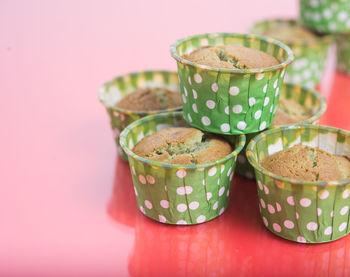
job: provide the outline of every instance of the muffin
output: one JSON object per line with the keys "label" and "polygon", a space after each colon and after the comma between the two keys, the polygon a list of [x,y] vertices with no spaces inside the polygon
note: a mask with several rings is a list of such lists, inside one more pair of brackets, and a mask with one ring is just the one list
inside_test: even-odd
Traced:
{"label": "muffin", "polygon": [[317,34],[303,27],[298,21],[294,20],[277,19],[259,22],[253,25],[250,32],[274,38],[288,45],[292,50],[295,57],[295,61],[288,69],[286,73],[285,81],[291,83],[299,84],[309,88],[313,88],[320,83],[325,66],[328,54],[328,50],[331,40],[330,36]]}
{"label": "muffin", "polygon": [[[297,124],[317,124],[318,120],[325,111],[327,106],[325,98],[318,92],[298,85],[290,84],[283,84],[279,101],[274,119],[270,129],[281,126],[285,126]],[[238,156],[236,168],[236,173],[250,179],[254,179],[254,169],[248,162],[245,154],[246,146]],[[247,134],[246,137],[247,143],[253,138],[261,132],[259,132],[252,134]]]}
{"label": "muffin", "polygon": [[206,163],[221,159],[233,151],[232,146],[225,140],[214,136],[210,134],[205,134],[198,129],[185,127],[174,127],[170,128],[165,128],[158,132],[152,134],[139,141],[133,149],[134,153],[149,160],[157,161],[172,164],[186,164],[199,164]]}
{"label": "muffin", "polygon": [[350,157],[350,132],[336,128],[331,127],[305,124],[274,128],[263,132],[251,140],[247,147],[247,157],[250,164],[254,167],[256,177],[260,211],[263,223],[272,233],[289,240],[305,243],[316,243],[332,241],[341,238],[350,232],[349,226],[350,168],[348,157]]}
{"label": "muffin", "polygon": [[152,111],[163,110],[173,108],[178,108],[181,104],[181,94],[177,91],[172,91],[166,88],[158,87],[151,88],[149,87],[144,87],[132,92],[121,99],[115,106],[116,107],[122,109],[133,111]]}
{"label": "muffin", "polygon": [[181,104],[178,79],[176,72],[166,71],[143,71],[145,72],[132,73],[120,76],[104,84],[99,91],[99,99],[105,107],[110,118],[110,123],[117,148],[118,155],[123,159],[127,161],[127,157],[120,146],[119,141],[120,132],[128,125],[134,121],[140,118],[151,114],[167,112],[182,109]]}
{"label": "muffin", "polygon": [[321,149],[313,147],[305,146],[301,144],[298,144],[290,148],[282,150],[266,157],[260,164],[265,169],[279,176],[280,176],[303,181],[322,182],[335,181],[350,178],[350,162],[349,158],[345,156],[335,155]]}
{"label": "muffin", "polygon": [[245,143],[245,135],[225,137],[215,137],[190,127],[184,119],[182,111],[152,115],[138,120],[126,127],[121,134],[120,141],[121,145],[128,156],[138,207],[143,214],[159,222],[164,223],[182,225],[191,225],[206,222],[222,214],[227,209],[237,155],[242,149]]}
{"label": "muffin", "polygon": [[[177,62],[184,114],[187,122],[192,126],[203,131],[220,134],[232,135],[253,133],[262,130],[271,125],[275,110],[269,108],[278,103],[280,89],[282,85],[285,73],[285,69],[293,60],[293,54],[287,46],[275,40],[254,35],[248,35],[228,33],[210,33],[184,38],[173,43],[170,50],[172,55]],[[261,113],[259,117],[253,117],[257,113]]]}
{"label": "muffin", "polygon": [[253,49],[238,45],[223,45],[219,46],[204,46],[191,52],[190,54],[186,54],[181,57],[188,60],[192,62],[217,68],[238,69],[259,69],[270,67],[279,64],[279,61],[273,56],[258,50]]}

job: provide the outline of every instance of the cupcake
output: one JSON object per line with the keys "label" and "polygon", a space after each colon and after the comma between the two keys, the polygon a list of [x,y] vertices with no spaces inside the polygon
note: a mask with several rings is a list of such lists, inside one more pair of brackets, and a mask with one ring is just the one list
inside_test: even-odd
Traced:
{"label": "cupcake", "polygon": [[227,207],[235,165],[236,158],[246,142],[244,135],[227,138],[215,136],[190,127],[184,120],[182,112],[175,113],[157,114],[140,119],[126,127],[121,134],[120,141],[121,146],[128,156],[138,205],[141,212],[147,216],[161,223],[184,225],[196,224],[208,221],[222,214]]}
{"label": "cupcake", "polygon": [[[318,120],[325,111],[327,106],[326,101],[322,95],[317,91],[291,84],[283,84],[281,92],[281,95],[274,120],[270,128],[281,126],[300,124],[317,124]],[[254,179],[254,169],[248,162],[245,154],[246,146],[238,156],[236,168],[236,173],[237,173],[250,179]],[[260,133],[255,133],[246,135],[247,142]]]}
{"label": "cupcake", "polygon": [[340,35],[336,36],[337,52],[337,70],[343,73],[350,75],[350,34],[346,34],[348,35]]}
{"label": "cupcake", "polygon": [[332,127],[311,125],[280,127],[265,131],[251,140],[247,147],[247,156],[250,163],[254,168],[257,182],[260,211],[263,223],[270,231],[279,236],[289,240],[306,243],[316,243],[332,241],[341,238],[349,233],[349,206],[348,199],[350,195],[350,132]]}
{"label": "cupcake", "polygon": [[[285,73],[285,69],[293,60],[293,54],[287,46],[275,40],[254,35],[247,35],[227,33],[214,33],[193,36],[178,40],[172,45],[170,50],[173,57],[177,61],[185,120],[194,127],[209,132],[223,134],[243,134],[256,132],[270,126],[274,117],[275,110],[270,107],[278,104],[279,92]],[[262,115],[258,118],[253,117],[257,112]],[[264,105],[268,99],[268,106]]]}
{"label": "cupcake", "polygon": [[126,74],[116,78],[106,83],[100,88],[99,95],[99,99],[105,107],[110,118],[110,122],[113,132],[119,156],[127,161],[127,157],[120,147],[119,142],[120,132],[128,125],[132,122],[142,117],[153,114],[167,112],[182,109],[181,104],[181,97],[179,90],[178,78],[176,72],[166,71],[146,71],[144,72]]}
{"label": "cupcake", "polygon": [[300,18],[303,25],[312,30],[323,33],[345,33],[350,32],[350,6],[348,1],[330,0],[299,0]]}
{"label": "cupcake", "polygon": [[291,83],[299,84],[313,89],[321,80],[327,58],[328,50],[331,41],[330,36],[317,34],[303,27],[298,21],[294,20],[277,19],[259,22],[253,25],[250,32],[270,37],[271,37],[283,42],[291,48],[295,57],[295,61],[288,69],[286,73],[285,81]]}

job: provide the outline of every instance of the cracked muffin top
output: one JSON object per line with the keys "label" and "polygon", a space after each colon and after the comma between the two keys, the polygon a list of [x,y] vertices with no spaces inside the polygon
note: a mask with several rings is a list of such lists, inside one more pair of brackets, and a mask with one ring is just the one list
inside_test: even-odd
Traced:
{"label": "cracked muffin top", "polygon": [[224,45],[220,46],[204,46],[189,53],[182,56],[185,59],[198,64],[205,65],[218,68],[235,69],[258,69],[270,67],[276,65],[280,63],[276,58],[264,52],[250,48],[245,47],[238,45]]}
{"label": "cracked muffin top", "polygon": [[231,153],[233,150],[232,146],[222,138],[205,133],[195,128],[179,127],[173,127],[169,128],[166,128],[145,137],[137,143],[133,149],[134,153],[146,159],[156,161],[173,164],[180,164],[184,165],[208,163],[222,158]]}
{"label": "cracked muffin top", "polygon": [[279,104],[278,104],[274,120],[272,124],[274,126],[284,125],[291,124],[304,121],[312,116],[312,111],[309,110],[297,102],[291,99],[287,99],[282,97],[279,100]]}
{"label": "cracked muffin top", "polygon": [[153,111],[166,109],[179,107],[182,105],[181,101],[181,97],[179,92],[171,91],[166,88],[158,87],[153,88],[141,88],[135,91],[130,93],[121,99],[115,106],[124,109],[134,111]]}
{"label": "cracked muffin top", "polygon": [[329,153],[321,149],[299,144],[287,149],[286,149],[265,157],[261,163],[261,166],[273,173],[280,176],[305,181],[320,182],[337,181],[350,178],[350,161],[348,157],[335,155]]}

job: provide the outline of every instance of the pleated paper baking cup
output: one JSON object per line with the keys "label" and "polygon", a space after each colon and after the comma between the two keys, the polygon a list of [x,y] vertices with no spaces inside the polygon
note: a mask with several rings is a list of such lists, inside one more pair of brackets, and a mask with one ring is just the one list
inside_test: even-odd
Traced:
{"label": "pleated paper baking cup", "polygon": [[346,35],[340,35],[336,37],[337,49],[337,70],[343,73],[350,75],[350,34]]}
{"label": "pleated paper baking cup", "polygon": [[[292,49],[295,59],[292,65],[287,68],[285,79],[285,82],[299,84],[309,88],[313,88],[320,83],[323,74],[328,53],[328,49],[331,42],[330,36],[322,35],[316,35],[312,40],[300,38],[300,39],[294,37],[289,40],[283,41],[282,42],[288,45]],[[250,32],[262,35],[266,32],[274,29],[283,24],[297,25],[299,23],[295,20],[275,19],[277,20],[270,20],[259,22],[253,25]]]}
{"label": "pleated paper baking cup", "polygon": [[[327,105],[325,98],[317,91],[296,85],[292,84],[288,84],[284,83],[282,87],[281,94],[281,98],[293,100],[305,107],[306,110],[311,111],[310,117],[300,122],[286,125],[282,126],[288,126],[304,124],[317,124],[319,119],[324,113],[326,111]],[[246,156],[246,148],[249,141],[261,132],[258,132],[253,134],[246,134],[246,140],[247,142],[243,150],[239,153],[236,166],[236,173],[240,175],[244,176],[250,179],[255,179],[254,169],[249,163]],[[270,126],[270,129],[275,127],[279,126]]]}
{"label": "pleated paper baking cup", "polygon": [[131,124],[121,133],[120,142],[121,146],[128,156],[133,181],[139,210],[148,217],[162,223],[185,225],[189,225],[201,223],[208,221],[222,214],[225,210],[229,202],[229,197],[235,166],[236,158],[238,154],[242,149],[245,143],[245,136],[241,135],[230,139],[229,141],[235,141],[232,145],[235,150],[230,154],[219,160],[204,164],[194,165],[176,165],[148,160],[139,156],[132,152],[134,145],[144,137],[155,132],[167,127],[182,126],[189,126],[184,120],[182,112],[176,112],[172,113],[160,114],[145,117]]}
{"label": "pleated paper baking cup", "polygon": [[120,132],[128,125],[136,120],[149,115],[159,113],[169,112],[182,109],[182,107],[152,111],[132,111],[116,107],[115,106],[122,98],[138,89],[148,87],[150,88],[155,87],[163,87],[173,91],[179,91],[179,85],[177,73],[170,71],[146,71],[133,73],[120,76],[104,84],[99,91],[99,99],[105,107],[110,118],[110,123],[113,133],[119,156],[127,161],[127,157],[120,146],[119,141]]}
{"label": "pleated paper baking cup", "polygon": [[336,33],[346,33],[350,32],[350,6],[348,1],[336,0],[299,0],[300,16],[301,22],[307,27],[318,32],[335,34]]}
{"label": "pleated paper baking cup", "polygon": [[317,243],[333,241],[345,236],[349,233],[349,213],[350,179],[331,182],[314,182],[302,181],[278,176],[265,169],[259,164],[264,158],[281,150],[289,148],[298,143],[322,149],[336,155],[342,155],[350,157],[350,132],[335,128],[310,124],[305,125],[274,128],[260,134],[250,141],[247,148],[247,156],[249,161],[254,168],[257,181],[257,187],[261,217],[264,224],[270,231],[279,236],[289,240],[305,243]]}
{"label": "pleated paper baking cup", "polygon": [[[278,104],[279,93],[285,74],[285,68],[293,61],[294,57],[289,47],[276,40],[255,35],[250,35],[227,33],[212,33],[193,36],[178,40],[170,47],[171,54],[177,62],[185,119],[191,125],[199,129],[210,132],[222,134],[244,134],[256,132],[264,129],[272,123],[275,113],[274,106]],[[201,65],[187,60],[181,57],[203,46],[227,45],[228,44],[235,44],[263,51],[277,58],[281,63],[277,65],[263,69],[224,69]],[[254,117],[258,113],[260,117]]]}

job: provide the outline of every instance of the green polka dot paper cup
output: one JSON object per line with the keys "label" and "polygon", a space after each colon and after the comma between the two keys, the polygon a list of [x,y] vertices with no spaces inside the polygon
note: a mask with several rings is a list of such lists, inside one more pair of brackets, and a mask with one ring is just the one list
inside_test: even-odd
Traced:
{"label": "green polka dot paper cup", "polygon": [[350,32],[350,6],[348,0],[299,0],[300,18],[302,23],[307,27],[318,32],[325,33],[346,33]]}
{"label": "green polka dot paper cup", "polygon": [[224,158],[210,163],[195,165],[175,165],[148,160],[133,153],[132,149],[143,137],[167,127],[182,126],[189,126],[184,119],[182,112],[173,112],[175,113],[160,114],[149,116],[141,119],[129,125],[121,134],[120,143],[128,157],[134,185],[137,202],[140,211],[148,217],[162,223],[185,225],[191,225],[205,222],[215,218],[223,213],[227,207],[229,202],[229,197],[235,166],[236,158],[239,152],[242,150],[245,143],[245,136],[241,135],[234,138],[229,138],[229,141],[235,150]]}
{"label": "green polka dot paper cup", "polygon": [[[281,98],[293,100],[305,107],[306,110],[311,111],[310,117],[303,121],[294,124],[284,125],[285,126],[297,125],[304,124],[317,124],[319,119],[324,113],[326,111],[327,105],[325,98],[317,91],[296,85],[292,84],[288,84],[284,83],[281,90]],[[247,145],[252,138],[253,138],[260,133],[255,133],[253,134],[247,134],[246,139],[247,143],[242,151],[239,153],[236,166],[236,173],[251,179],[255,178],[254,172],[254,168],[250,165],[246,157],[246,149]],[[270,128],[279,127],[277,126],[271,126]]]}
{"label": "green polka dot paper cup", "polygon": [[250,141],[247,148],[247,158],[255,170],[261,218],[265,226],[273,233],[285,239],[303,243],[319,243],[332,241],[343,237],[349,233],[350,179],[331,182],[309,182],[280,177],[268,171],[260,166],[260,162],[267,156],[300,143],[313,147],[317,147],[333,154],[350,156],[350,132],[332,127],[313,125],[308,125],[281,127],[265,131]]}
{"label": "green polka dot paper cup", "polygon": [[[323,73],[328,54],[328,49],[331,42],[330,36],[315,35],[315,37],[310,43],[310,40],[302,39],[296,41],[294,37],[289,41],[282,41],[291,48],[295,57],[295,60],[291,66],[286,70],[285,82],[299,84],[309,88],[313,88],[320,83]],[[269,20],[256,23],[251,29],[251,32],[262,35],[266,32],[277,27],[282,24],[289,24],[292,26],[299,23],[295,20],[289,20],[278,19],[274,20]]]}
{"label": "green polka dot paper cup", "polygon": [[105,107],[110,118],[110,122],[118,153],[120,157],[127,161],[127,157],[120,146],[119,141],[120,132],[131,123],[141,118],[152,114],[168,112],[182,109],[182,107],[153,111],[132,111],[116,107],[115,104],[128,94],[140,88],[149,87],[164,87],[174,91],[179,91],[179,85],[177,73],[170,71],[145,71],[143,72],[131,73],[117,77],[114,79],[105,83],[99,90],[99,99]]}
{"label": "green polka dot paper cup", "polygon": [[[177,62],[185,119],[191,125],[202,130],[215,133],[236,135],[256,132],[270,126],[276,111],[270,107],[278,104],[279,93],[285,74],[285,68],[293,61],[294,57],[289,47],[276,40],[255,35],[250,35],[227,33],[209,33],[180,39],[171,45],[171,54]],[[235,44],[263,51],[277,58],[281,63],[275,66],[263,69],[223,69],[202,65],[183,59],[183,55],[203,46],[227,45],[228,44]],[[258,112],[262,115],[258,119],[254,115]]]}
{"label": "green polka dot paper cup", "polygon": [[343,73],[350,75],[350,34],[346,35],[340,35],[336,37],[337,49],[337,70]]}

